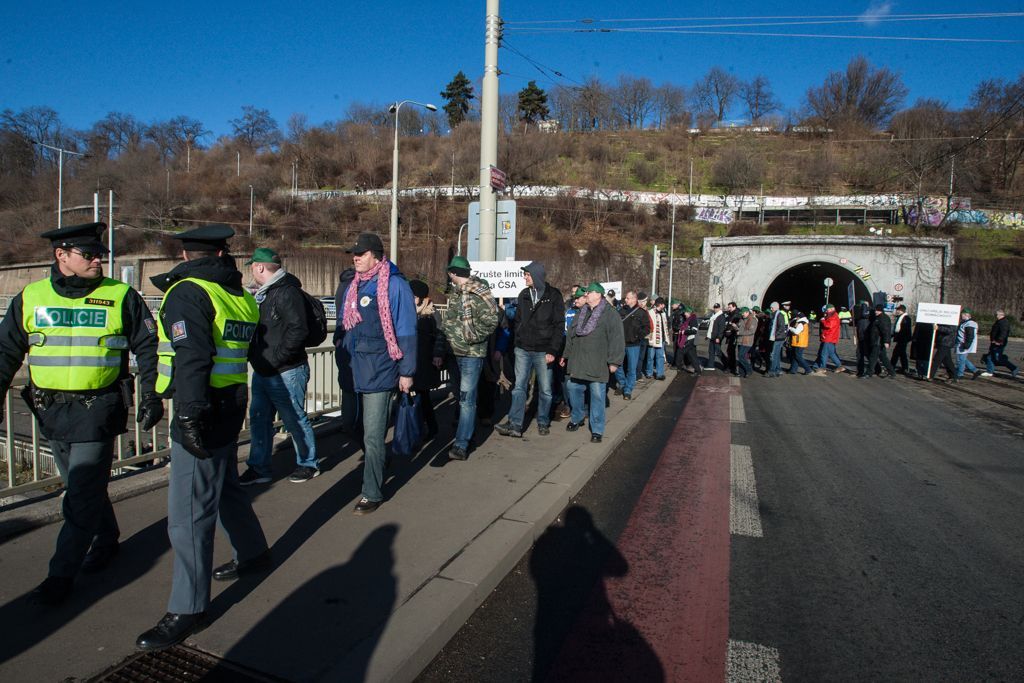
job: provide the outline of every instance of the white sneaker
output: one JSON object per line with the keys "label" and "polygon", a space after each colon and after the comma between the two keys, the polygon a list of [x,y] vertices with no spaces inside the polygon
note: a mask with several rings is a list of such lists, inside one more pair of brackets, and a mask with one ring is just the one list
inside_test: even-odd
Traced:
{"label": "white sneaker", "polygon": [[992,377],[993,375],[994,374],[986,371],[984,371],[979,375],[982,377]]}

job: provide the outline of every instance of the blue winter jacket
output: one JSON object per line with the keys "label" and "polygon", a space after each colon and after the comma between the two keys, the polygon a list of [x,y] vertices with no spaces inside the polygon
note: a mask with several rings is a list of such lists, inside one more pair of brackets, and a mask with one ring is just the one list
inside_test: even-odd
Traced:
{"label": "blue winter jacket", "polygon": [[388,352],[377,302],[377,278],[358,284],[357,301],[362,321],[346,333],[342,322],[346,293],[354,280],[352,271],[343,272],[336,296],[338,316],[334,339],[341,389],[365,393],[396,390],[399,376],[412,377],[416,374],[417,342],[415,305],[410,286],[395,264],[390,264],[390,279],[388,295],[395,335],[403,356],[397,362],[391,359]]}

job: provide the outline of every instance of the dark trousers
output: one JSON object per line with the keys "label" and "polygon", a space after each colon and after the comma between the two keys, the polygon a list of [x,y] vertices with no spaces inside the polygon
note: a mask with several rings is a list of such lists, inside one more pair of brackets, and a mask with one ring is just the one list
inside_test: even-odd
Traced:
{"label": "dark trousers", "polygon": [[905,341],[901,342],[893,342],[893,351],[891,355],[890,364],[895,368],[898,364],[905,373],[909,370],[909,361],[906,349],[908,342]]}
{"label": "dark trousers", "polygon": [[857,347],[857,376],[861,376],[865,374],[873,374],[873,364],[870,370],[867,368],[871,350],[866,343],[858,342]]}
{"label": "dark trousers", "polygon": [[804,373],[812,373],[812,368],[803,355],[806,347],[800,347],[790,346],[790,361],[789,374],[796,374],[798,367],[802,369]]}
{"label": "dark trousers", "polygon": [[946,347],[940,347],[937,351],[935,362],[932,375],[934,376],[937,364],[945,368],[950,378],[956,378],[956,368],[952,358],[952,348]]}
{"label": "dark trousers", "polygon": [[737,371],[737,346],[735,338],[733,338],[726,341],[726,360],[728,369],[734,373]]}
{"label": "dark trousers", "polygon": [[701,364],[697,354],[696,348],[694,344],[689,344],[677,350],[675,359],[676,361],[676,367],[682,370],[687,363],[694,369],[696,374],[701,374],[702,370]]}
{"label": "dark trousers", "polygon": [[168,491],[168,534],[174,554],[172,586],[167,611],[178,614],[193,614],[205,611],[210,602],[215,527],[219,524],[228,537],[236,560],[243,561],[256,557],[267,549],[267,541],[252,507],[249,495],[238,482],[237,443],[208,449],[213,457],[206,459],[195,458],[176,442],[172,441]]}
{"label": "dark trousers", "polygon": [[873,374],[877,371],[878,363],[882,365],[889,375],[895,374],[891,363],[886,352],[886,350],[882,344],[875,344],[871,349],[868,361],[867,374]]}
{"label": "dark trousers", "polygon": [[113,457],[114,439],[104,441],[71,443],[60,441],[50,441],[55,462],[65,487],[62,509],[64,521],[57,539],[56,548],[49,565],[49,576],[69,578],[75,576],[91,546],[99,548],[116,545],[119,537],[119,528],[107,491]]}

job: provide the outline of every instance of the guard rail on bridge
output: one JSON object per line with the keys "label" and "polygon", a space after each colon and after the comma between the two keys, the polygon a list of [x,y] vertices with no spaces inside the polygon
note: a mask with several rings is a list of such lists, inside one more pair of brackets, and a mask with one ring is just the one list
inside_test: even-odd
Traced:
{"label": "guard rail on bridge", "polygon": [[[0,439],[0,456],[4,469],[4,477],[0,484],[0,504],[10,503],[10,497],[47,487],[60,486],[60,479],[50,448],[42,442],[39,426],[34,417],[24,415],[20,407],[16,416],[15,407],[21,403],[20,390],[24,385],[14,387],[3,397],[6,423],[4,432]],[[168,457],[170,453],[168,425],[173,416],[172,402],[167,401],[167,419],[151,431],[143,432],[134,420],[134,409],[131,414],[128,433],[117,437],[115,447],[115,458],[111,468],[116,475],[131,471]],[[309,349],[310,378],[305,401],[306,413],[313,419],[340,410],[341,398],[332,344]],[[16,434],[15,423],[19,416],[24,418],[24,431],[29,433]],[[138,378],[136,378],[136,402],[140,394]],[[243,430],[249,429],[247,417]]]}

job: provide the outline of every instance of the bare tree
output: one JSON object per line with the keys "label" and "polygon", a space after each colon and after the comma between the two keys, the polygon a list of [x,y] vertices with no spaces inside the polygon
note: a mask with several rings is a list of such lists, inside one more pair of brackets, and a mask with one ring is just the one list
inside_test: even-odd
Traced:
{"label": "bare tree", "polygon": [[750,150],[734,144],[723,149],[713,167],[712,178],[713,182],[724,189],[726,194],[733,194],[739,190],[749,190],[755,187],[763,178],[764,166],[762,159]]}
{"label": "bare tree", "polygon": [[760,124],[765,116],[775,111],[779,110],[780,106],[773,93],[768,79],[761,74],[749,81],[741,84],[740,97],[746,105],[749,118],[751,124]]}
{"label": "bare tree", "polygon": [[654,111],[655,121],[658,128],[665,128],[676,125],[689,127],[691,115],[686,105],[686,89],[666,82],[656,89],[654,95]]}
{"label": "bare tree", "polygon": [[375,103],[352,102],[346,110],[345,121],[357,124],[375,126],[388,126],[391,122],[391,116],[388,112],[388,108]]}
{"label": "bare tree", "polygon": [[718,66],[713,66],[708,73],[695,84],[691,91],[691,98],[699,117],[710,114],[714,116],[714,120],[719,122],[723,120],[740,89],[740,82],[737,78]]}
{"label": "bare tree", "polygon": [[233,129],[236,140],[254,150],[273,148],[280,142],[280,131],[276,122],[271,116],[268,109],[259,109],[251,105],[244,105],[242,109],[242,116],[229,122]]}
{"label": "bare tree", "polygon": [[833,126],[855,124],[876,128],[883,126],[902,103],[908,92],[899,75],[885,67],[873,68],[864,56],[857,56],[851,60],[844,71],[830,72],[822,86],[809,88],[806,97],[806,104],[811,113],[825,126]]}
{"label": "bare tree", "polygon": [[590,77],[582,88],[578,89],[578,104],[580,112],[581,130],[593,130],[609,128],[613,127],[613,117],[610,106],[610,99],[608,89],[595,77]]}
{"label": "bare tree", "polygon": [[934,180],[937,174],[944,176],[943,154],[950,149],[950,140],[941,139],[950,136],[953,120],[952,116],[944,103],[933,99],[923,99],[917,101],[914,106],[893,116],[890,127],[893,137],[893,148],[903,167],[908,173],[912,181],[912,190],[919,195],[936,187],[925,187],[926,180],[930,175]]}
{"label": "bare tree", "polygon": [[998,80],[987,80],[980,83],[972,94],[969,108],[965,113],[965,126],[975,134],[980,131],[990,130],[986,137],[991,142],[984,146],[976,146],[972,151],[976,156],[981,176],[989,186],[1005,191],[1012,191],[1024,153],[1024,109],[1018,105],[1024,94],[1024,74],[1013,82]]}
{"label": "bare tree", "polygon": [[624,75],[619,77],[618,85],[610,92],[610,100],[613,110],[626,128],[644,128],[645,123],[655,108],[656,98],[656,91],[650,80],[646,78],[638,78]]}

